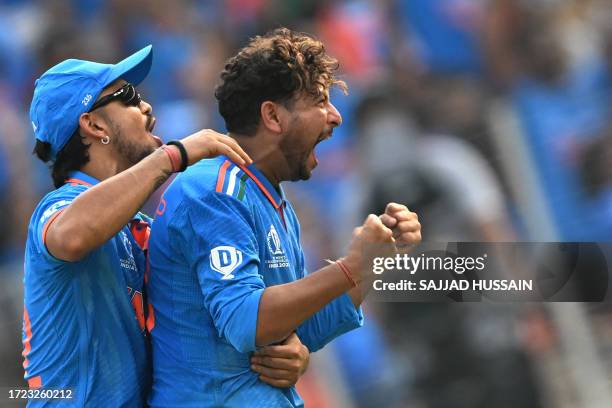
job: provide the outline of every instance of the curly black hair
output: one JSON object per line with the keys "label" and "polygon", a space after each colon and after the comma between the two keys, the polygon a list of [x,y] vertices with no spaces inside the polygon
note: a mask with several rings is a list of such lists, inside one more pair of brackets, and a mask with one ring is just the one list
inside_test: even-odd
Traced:
{"label": "curly black hair", "polygon": [[307,34],[295,32],[285,28],[279,28],[261,36],[255,37],[233,57],[228,60],[221,74],[221,83],[216,87],[215,96],[218,101],[220,114],[224,119],[228,132],[251,136],[255,133],[260,120],[260,107],[263,102],[272,101],[290,107],[295,97],[305,92],[316,98],[325,90],[332,86],[337,86],[346,92],[347,87],[345,82],[336,78],[335,73],[339,67],[338,60],[326,54],[324,44]]}

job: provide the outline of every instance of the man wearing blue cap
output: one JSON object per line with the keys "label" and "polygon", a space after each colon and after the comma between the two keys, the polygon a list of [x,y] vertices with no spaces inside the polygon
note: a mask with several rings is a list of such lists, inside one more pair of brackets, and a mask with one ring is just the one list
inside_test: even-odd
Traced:
{"label": "man wearing blue cap", "polygon": [[151,106],[141,99],[134,87],[146,77],[152,63],[152,47],[148,46],[115,65],[71,59],[52,67],[37,80],[30,111],[30,117],[36,138],[35,154],[45,162],[51,161],[52,177],[57,188],[42,199],[31,218],[25,256],[23,350],[25,375],[31,389],[55,389],[64,391],[55,396],[64,400],[30,399],[30,406],[66,403],[71,406],[143,407],[150,381],[143,298],[146,244],[149,218],[137,212],[148,197],[174,172],[180,171],[203,158],[224,154],[241,164],[250,164],[250,159],[233,139],[210,130],[204,130],[165,145],[152,133],[155,123]]}

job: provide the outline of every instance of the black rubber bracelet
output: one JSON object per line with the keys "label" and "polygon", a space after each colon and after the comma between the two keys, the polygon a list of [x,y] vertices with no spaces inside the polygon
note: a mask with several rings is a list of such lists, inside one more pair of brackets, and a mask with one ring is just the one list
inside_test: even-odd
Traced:
{"label": "black rubber bracelet", "polygon": [[183,172],[188,166],[188,155],[186,150],[184,146],[181,142],[176,140],[173,140],[166,143],[168,145],[172,145],[176,146],[179,150],[181,155],[181,167],[178,172]]}

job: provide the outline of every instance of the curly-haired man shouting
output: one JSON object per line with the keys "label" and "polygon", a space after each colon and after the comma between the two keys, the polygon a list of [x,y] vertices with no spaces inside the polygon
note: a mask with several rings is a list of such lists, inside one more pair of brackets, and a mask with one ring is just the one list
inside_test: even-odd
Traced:
{"label": "curly-haired man shouting", "polygon": [[[359,285],[367,285],[370,278],[363,249],[364,243],[392,248],[394,243],[411,244],[420,241],[420,226],[415,215],[399,204],[389,205],[384,216],[370,215],[355,233],[346,257],[311,274],[306,273],[297,217],[291,205],[284,196],[280,182],[308,179],[316,165],[315,146],[332,135],[333,129],[342,123],[341,115],[329,99],[329,87],[347,87],[334,76],[338,61],[326,54],[323,44],[309,36],[279,28],[265,36],[255,38],[226,64],[216,96],[230,134],[255,162],[247,167],[224,157],[203,161],[179,175],[165,193],[151,233],[149,294],[154,310],[149,320],[153,341],[154,383],[150,406],[247,407],[293,407],[304,405],[291,381],[281,385],[270,380],[292,369],[289,358],[299,351],[300,340],[310,351],[316,351],[336,337],[361,325],[363,317],[359,307],[364,293]],[[287,358],[269,356],[285,349]]]}

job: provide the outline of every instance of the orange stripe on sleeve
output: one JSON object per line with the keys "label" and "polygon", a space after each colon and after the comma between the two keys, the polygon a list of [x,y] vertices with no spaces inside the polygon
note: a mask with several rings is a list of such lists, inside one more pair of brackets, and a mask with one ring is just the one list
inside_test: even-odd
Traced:
{"label": "orange stripe on sleeve", "polygon": [[83,186],[91,187],[92,185],[91,183],[85,182],[85,181],[73,178],[70,178],[65,181],[65,182],[73,185],[85,185]]}
{"label": "orange stripe on sleeve", "polygon": [[45,247],[46,247],[46,235],[48,231],[48,229],[54,220],[62,213],[64,209],[63,209],[61,210],[60,210],[49,218],[45,224],[43,228],[42,235],[42,242]]}
{"label": "orange stripe on sleeve", "polygon": [[221,166],[216,186],[216,192],[221,192],[224,184],[226,172],[227,172],[227,168],[230,166],[230,162],[231,161],[227,160]]}

